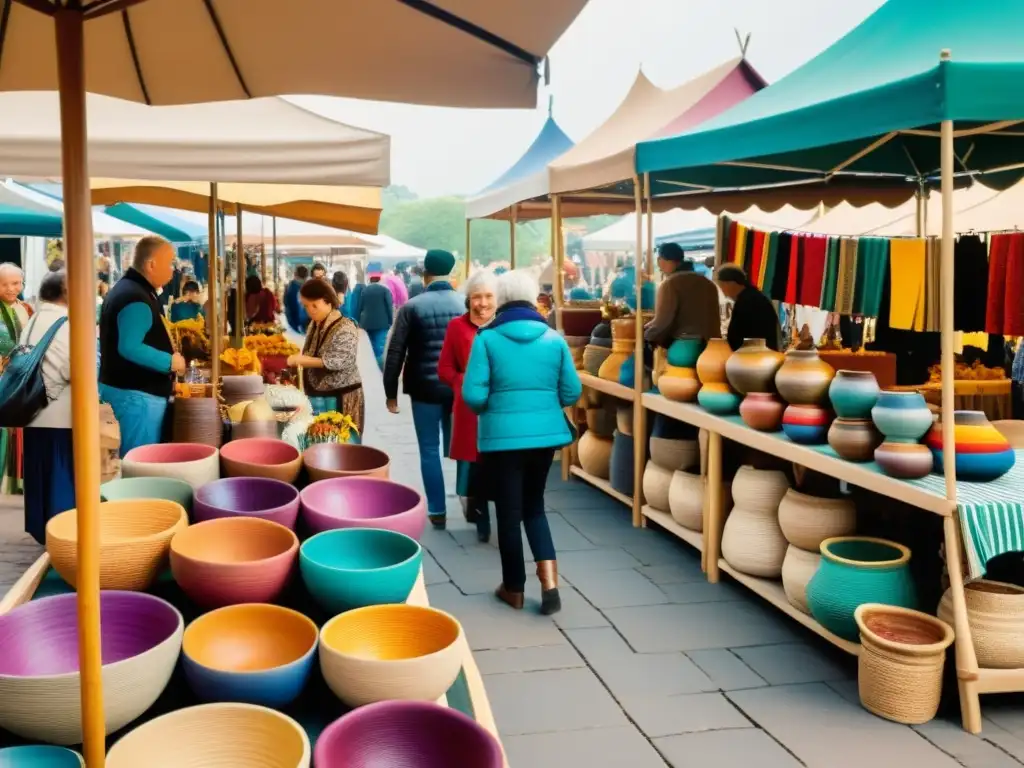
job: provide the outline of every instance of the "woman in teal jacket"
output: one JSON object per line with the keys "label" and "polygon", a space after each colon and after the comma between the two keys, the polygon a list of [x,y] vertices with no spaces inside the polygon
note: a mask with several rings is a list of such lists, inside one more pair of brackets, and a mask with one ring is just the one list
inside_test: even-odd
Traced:
{"label": "woman in teal jacket", "polygon": [[520,527],[524,528],[536,565],[542,589],[541,613],[552,614],[560,610],[555,549],[545,512],[544,490],[556,449],[571,443],[573,435],[563,409],[575,403],[583,390],[568,347],[561,335],[549,327],[534,305],[540,290],[536,281],[526,272],[514,271],[503,274],[497,280],[498,313],[490,325],[475,339],[461,390],[466,405],[479,414],[478,443],[481,465],[495,503],[503,580],[495,595],[515,609],[523,608],[526,576]]}

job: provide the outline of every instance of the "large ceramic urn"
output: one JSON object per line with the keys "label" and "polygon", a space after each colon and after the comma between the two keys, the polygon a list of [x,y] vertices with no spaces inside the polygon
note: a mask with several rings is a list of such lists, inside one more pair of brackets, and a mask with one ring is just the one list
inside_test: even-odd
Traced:
{"label": "large ceramic urn", "polygon": [[782,354],[769,348],[764,338],[744,340],[743,345],[730,356],[726,363],[726,372],[728,380],[732,387],[742,394],[757,393],[775,393],[775,376],[782,364],[784,359]]}
{"label": "large ceramic urn", "polygon": [[698,394],[698,403],[709,412],[722,415],[735,414],[740,404],[740,397],[730,386],[726,372],[726,364],[733,351],[725,339],[716,338],[708,341],[696,364],[696,371],[702,386]]}
{"label": "large ceramic urn", "polygon": [[612,352],[601,365],[598,374],[600,378],[618,383],[620,380],[621,368],[635,352],[635,327],[636,319],[632,317],[613,320],[611,324],[612,336]]}
{"label": "large ceramic urn", "polygon": [[791,405],[817,405],[826,399],[831,382],[835,375],[834,369],[819,357],[815,349],[809,350],[791,350],[786,353],[783,363],[775,375],[775,384],[781,397]]}

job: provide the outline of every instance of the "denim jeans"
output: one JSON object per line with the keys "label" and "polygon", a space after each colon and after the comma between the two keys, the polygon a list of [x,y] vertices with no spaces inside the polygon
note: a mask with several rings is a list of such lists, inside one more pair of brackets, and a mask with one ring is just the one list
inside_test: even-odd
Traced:
{"label": "denim jeans", "polygon": [[383,358],[389,330],[387,329],[367,331],[368,336],[374,356],[379,368],[383,371]]}
{"label": "denim jeans", "polygon": [[440,404],[412,401],[412,415],[420,456],[421,473],[428,504],[428,515],[442,518],[446,513],[446,499],[441,461],[442,455],[447,456],[451,437],[451,425],[452,403]]}

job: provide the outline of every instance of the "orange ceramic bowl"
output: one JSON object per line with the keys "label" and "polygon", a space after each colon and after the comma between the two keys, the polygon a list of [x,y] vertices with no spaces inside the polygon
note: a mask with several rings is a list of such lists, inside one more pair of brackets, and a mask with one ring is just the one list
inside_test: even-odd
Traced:
{"label": "orange ceramic bowl", "polygon": [[245,438],[227,443],[220,451],[223,476],[228,477],[265,477],[292,483],[297,479],[302,467],[302,456],[298,449],[283,440],[271,438]]}
{"label": "orange ceramic bowl", "polygon": [[295,568],[299,546],[295,533],[282,525],[266,520],[247,517],[233,517],[210,520],[196,524],[178,533],[171,542],[170,553],[171,568],[175,581],[194,602],[205,607],[218,607],[242,603],[271,603],[286,586]]}

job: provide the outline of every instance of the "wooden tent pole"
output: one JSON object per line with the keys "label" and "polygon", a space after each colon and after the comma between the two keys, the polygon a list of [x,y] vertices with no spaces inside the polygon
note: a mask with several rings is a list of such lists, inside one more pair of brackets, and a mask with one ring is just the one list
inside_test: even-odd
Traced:
{"label": "wooden tent pole", "polygon": [[[632,520],[635,527],[644,526],[646,521],[642,514],[643,499],[642,480],[645,468],[646,448],[646,412],[641,403],[644,377],[644,349],[642,304],[643,286],[646,279],[645,254],[643,239],[643,215],[646,202],[648,230],[647,244],[648,254],[651,246],[650,226],[651,218],[650,210],[651,202],[649,175],[645,173],[641,182],[640,176],[634,176],[634,195],[637,208],[637,247],[635,255],[636,282],[635,289],[636,300],[634,362],[634,383],[635,397],[633,405],[633,423],[634,445],[633,457],[634,485],[632,512]],[[642,194],[646,194],[646,199],[642,199]]]}
{"label": "wooden tent pole", "polygon": [[208,227],[209,247],[208,274],[208,291],[210,310],[209,326],[210,330],[211,364],[211,383],[216,394],[216,386],[220,378],[220,350],[223,328],[220,311],[221,303],[220,276],[218,245],[218,183],[211,183],[209,193]]}
{"label": "wooden tent pole", "polygon": [[564,248],[562,228],[562,212],[560,195],[553,196],[552,219],[553,286],[553,309],[556,313],[557,330],[562,331],[563,327],[561,310],[564,304],[564,283],[563,278],[564,256]]}
{"label": "wooden tent pole", "polygon": [[[272,258],[273,280],[276,289],[277,284],[280,279],[279,274],[279,263],[277,249],[277,238],[276,215],[272,219]],[[353,281],[355,276],[353,270]]]}
{"label": "wooden tent pole", "polygon": [[245,279],[247,272],[247,268],[244,245],[243,228],[243,210],[241,205],[236,205],[236,237],[235,260],[235,284],[236,294],[234,312],[232,320],[232,346],[240,349],[243,345],[245,313]]}
{"label": "wooden tent pole", "polygon": [[93,258],[92,214],[88,168],[83,15],[80,9],[59,9],[54,12],[60,103],[62,179],[64,196],[64,239],[69,310],[72,411],[76,512],[78,535],[77,598],[83,744],[87,768],[103,768],[105,760],[105,722],[103,700],[100,619],[100,545],[99,506],[100,502],[99,403],[96,357],[96,279]]}

